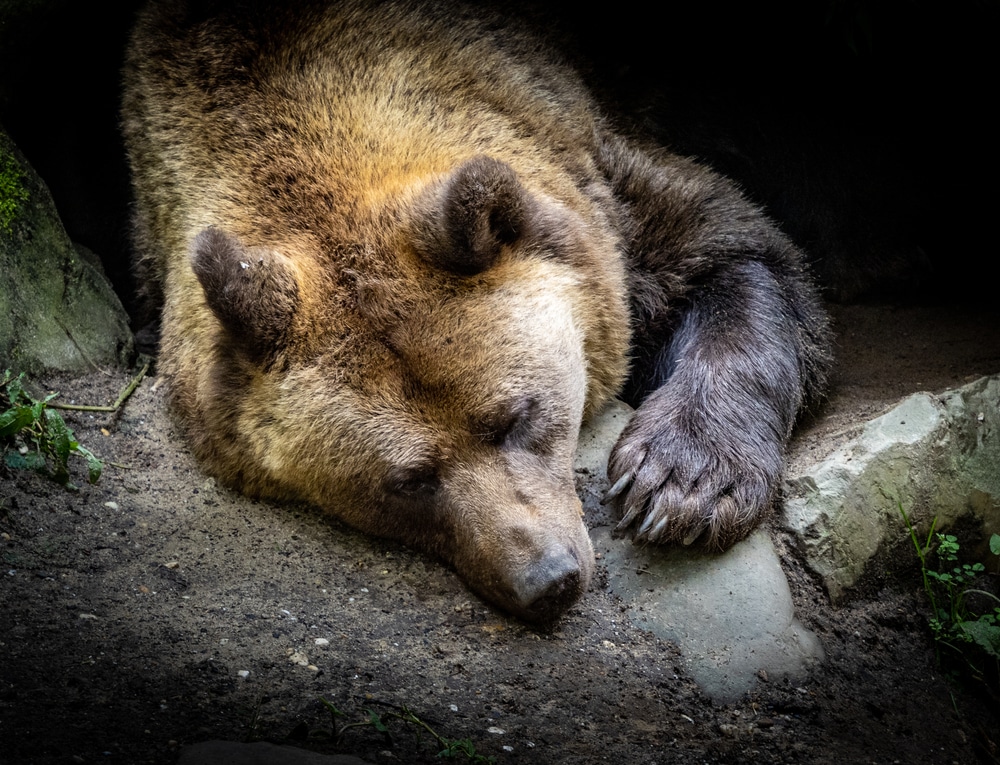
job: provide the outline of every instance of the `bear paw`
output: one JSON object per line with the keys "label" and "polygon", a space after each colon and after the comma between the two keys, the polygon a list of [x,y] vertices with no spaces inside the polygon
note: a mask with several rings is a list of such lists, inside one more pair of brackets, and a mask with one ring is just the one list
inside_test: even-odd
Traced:
{"label": "bear paw", "polygon": [[607,475],[612,485],[604,501],[618,504],[623,515],[615,531],[622,534],[632,528],[634,542],[700,544],[710,549],[725,550],[747,536],[756,528],[771,505],[781,468],[781,444],[738,443],[717,433],[698,435],[683,427],[643,426],[651,419],[637,416],[621,436],[610,457]]}

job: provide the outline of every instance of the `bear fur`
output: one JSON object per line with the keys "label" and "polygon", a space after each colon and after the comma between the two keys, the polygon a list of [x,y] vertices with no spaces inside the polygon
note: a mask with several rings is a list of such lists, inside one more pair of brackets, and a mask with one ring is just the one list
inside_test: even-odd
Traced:
{"label": "bear fur", "polygon": [[398,540],[446,559],[480,595],[528,621],[550,621],[581,597],[593,572],[593,553],[574,486],[573,459],[581,421],[622,391],[639,408],[611,455],[609,494],[637,542],[691,542],[722,550],[753,531],[775,497],[786,443],[798,411],[822,387],[830,354],[826,318],[797,250],[731,183],[692,161],[645,145],[617,130],[555,48],[518,23],[472,5],[399,1],[188,2],[166,0],[144,10],[129,45],[122,120],[134,180],[137,265],[148,297],[161,311],[160,371],[168,378],[171,400],[206,471],[251,496],[308,500],[365,532]]}

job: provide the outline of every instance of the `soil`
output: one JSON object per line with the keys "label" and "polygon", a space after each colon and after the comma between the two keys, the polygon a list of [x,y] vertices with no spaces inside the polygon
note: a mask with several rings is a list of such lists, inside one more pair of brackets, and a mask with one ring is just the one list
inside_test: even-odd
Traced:
{"label": "soil", "polygon": [[[164,389],[154,372],[115,415],[65,413],[79,440],[108,462],[99,484],[87,486],[82,460],[73,467],[79,491],[69,491],[33,472],[0,473],[0,761],[2,765],[74,763],[173,763],[185,744],[211,739],[275,741],[327,753],[352,753],[374,763],[435,763],[440,746],[391,715],[407,708],[444,737],[470,740],[476,751],[501,763],[996,763],[1000,732],[997,700],[981,684],[952,679],[936,659],[914,562],[897,559],[891,576],[876,571],[848,604],[834,608],[797,558],[777,519],[771,528],[792,587],[799,619],[823,641],[827,661],[810,676],[794,684],[767,679],[736,703],[714,705],[683,672],[676,648],[630,626],[628,615],[596,578],[590,592],[553,630],[538,632],[484,605],[437,561],[384,541],[368,539],[305,507],[254,502],[218,486],[199,469],[164,404]],[[813,457],[911,391],[945,389],[1000,370],[1000,315],[980,306],[895,307],[883,306],[832,307],[839,330],[839,363],[828,404],[799,430],[792,459]],[[101,371],[80,378],[39,380],[67,401],[94,404],[113,400],[133,372]],[[368,718],[371,709],[389,726],[391,737],[371,726],[345,727]],[[324,700],[343,711],[337,736]]]}

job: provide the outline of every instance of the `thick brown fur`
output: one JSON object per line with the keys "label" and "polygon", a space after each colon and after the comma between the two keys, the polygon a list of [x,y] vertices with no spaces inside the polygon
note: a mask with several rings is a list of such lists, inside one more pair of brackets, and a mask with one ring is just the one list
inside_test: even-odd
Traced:
{"label": "thick brown fur", "polygon": [[303,2],[157,3],[144,11],[133,37],[126,66],[123,124],[134,176],[138,265],[150,296],[162,299],[161,367],[199,459],[221,480],[254,496],[306,498],[367,532],[395,538],[443,557],[482,595],[528,620],[552,619],[585,591],[594,564],[574,489],[572,458],[581,421],[625,386],[640,408],[613,455],[609,472],[624,519],[640,539],[729,546],[754,529],[773,498],[790,429],[803,400],[822,387],[828,352],[825,319],[795,249],[732,185],[689,160],[638,147],[612,129],[575,74],[548,45],[514,22],[460,3]]}

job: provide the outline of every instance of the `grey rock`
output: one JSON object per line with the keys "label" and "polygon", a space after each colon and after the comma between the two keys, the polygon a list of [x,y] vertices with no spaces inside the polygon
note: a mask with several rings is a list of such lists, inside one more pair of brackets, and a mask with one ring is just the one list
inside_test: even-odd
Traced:
{"label": "grey rock", "polygon": [[33,374],[48,371],[84,372],[110,364],[126,364],[132,354],[133,342],[126,314],[107,280],[85,253],[78,252],[61,225],[50,193],[4,131],[0,127],[0,274],[0,370],[8,367]]}
{"label": "grey rock", "polygon": [[599,501],[607,487],[606,468],[608,455],[632,411],[624,404],[616,401],[585,426],[581,434],[576,463],[578,484],[596,553],[607,570],[609,589],[627,605],[631,623],[679,646],[690,675],[709,696],[720,703],[735,700],[754,687],[762,673],[770,679],[802,679],[824,656],[819,640],[795,619],[789,587],[774,547],[766,533],[759,531],[723,555],[665,547],[637,547],[628,539],[613,538],[614,517]]}
{"label": "grey rock", "polygon": [[1000,376],[992,376],[940,395],[917,393],[905,399],[890,411],[868,423],[858,437],[829,454],[825,459],[800,469],[798,474],[788,476],[785,487],[784,524],[795,536],[806,563],[820,576],[833,602],[841,601],[879,551],[909,541],[900,506],[923,534],[936,517],[938,529],[946,529],[962,517],[971,517],[982,523],[984,540],[1000,530]]}
{"label": "grey rock", "polygon": [[213,740],[187,746],[182,749],[178,761],[178,765],[369,765],[366,761],[347,755],[324,755],[305,750],[287,746],[279,746],[265,742],[243,743]]}
{"label": "grey rock", "polygon": [[764,531],[758,531],[722,555],[677,548],[634,547],[630,542],[612,539],[605,528],[594,535],[595,546],[607,565],[610,591],[630,604],[629,615],[633,624],[679,646],[688,673],[711,698],[721,703],[735,700],[753,688],[762,673],[771,680],[786,678],[798,681],[807,676],[810,669],[823,660],[824,653],[818,638],[796,620],[788,584],[771,540]]}

